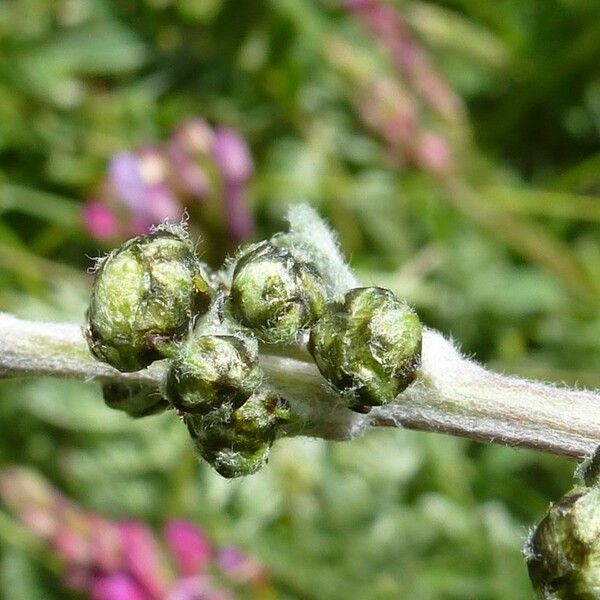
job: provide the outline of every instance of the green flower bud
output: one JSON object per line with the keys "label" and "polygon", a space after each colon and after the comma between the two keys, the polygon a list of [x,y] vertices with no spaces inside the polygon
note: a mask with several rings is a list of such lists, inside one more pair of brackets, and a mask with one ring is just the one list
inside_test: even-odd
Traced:
{"label": "green flower bud", "polygon": [[275,393],[267,390],[259,390],[242,406],[233,412],[228,419],[222,422],[207,423],[205,419],[196,415],[186,415],[184,419],[199,454],[223,477],[232,478],[253,474],[266,464],[270,448],[276,437],[279,426],[289,421],[290,415],[287,402]]}
{"label": "green flower bud", "polygon": [[263,374],[258,362],[258,352],[246,341],[233,335],[194,335],[186,342],[172,361],[167,377],[166,392],[169,399],[175,407],[184,412],[205,415],[214,411],[227,413],[243,404],[261,384]]}
{"label": "green flower bud", "polygon": [[275,343],[290,343],[296,339],[299,332],[310,327],[320,315],[325,307],[326,297],[323,281],[313,264],[295,258],[289,250],[280,248],[269,242],[264,242],[250,248],[237,262],[233,275],[231,290],[231,303],[234,315],[242,324],[252,329],[263,341]]}
{"label": "green flower bud", "polygon": [[539,597],[544,600],[589,600],[600,598],[600,489],[596,487],[590,488],[576,488],[550,507],[548,512],[529,538],[524,552],[526,559],[530,578]]}
{"label": "green flower bud", "polygon": [[134,418],[138,418],[160,413],[169,408],[169,403],[157,390],[141,384],[127,384],[111,383],[103,386],[103,397],[108,407],[125,412]]}
{"label": "green flower bud", "polygon": [[342,304],[330,304],[328,310],[312,329],[308,347],[322,375],[339,390],[351,409],[362,412],[369,406],[389,403],[413,381],[420,363],[422,328],[417,314],[404,302],[399,300],[391,291],[377,287],[355,288],[348,292]]}
{"label": "green flower bud", "polygon": [[207,311],[210,300],[209,286],[202,274],[192,244],[181,229],[157,229],[151,234],[133,238],[102,261],[97,271],[89,308],[86,335],[91,352],[99,359],[124,372],[139,370],[170,353],[174,342],[186,334],[193,315]]}

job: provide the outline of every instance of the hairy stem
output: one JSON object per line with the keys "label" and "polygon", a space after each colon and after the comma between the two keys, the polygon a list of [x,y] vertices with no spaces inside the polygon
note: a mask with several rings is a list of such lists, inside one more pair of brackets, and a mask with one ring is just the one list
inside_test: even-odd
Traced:
{"label": "hairy stem", "polygon": [[[271,382],[290,402],[297,418],[296,423],[287,433],[291,435],[306,435],[336,440],[351,439],[373,426],[401,427],[450,434],[485,442],[527,447],[579,459],[589,456],[600,442],[600,393],[568,389],[492,373],[462,356],[452,344],[436,331],[425,329],[423,341],[423,361],[418,379],[389,406],[373,408],[367,415],[354,413],[342,406],[335,391],[328,386],[315,367],[297,354],[288,356],[278,348],[277,353],[261,354],[261,363]],[[165,363],[157,363],[140,372],[124,374],[94,359],[90,354],[78,324],[25,321],[0,312],[0,378],[50,376],[103,382],[140,383],[160,387],[165,373]]]}

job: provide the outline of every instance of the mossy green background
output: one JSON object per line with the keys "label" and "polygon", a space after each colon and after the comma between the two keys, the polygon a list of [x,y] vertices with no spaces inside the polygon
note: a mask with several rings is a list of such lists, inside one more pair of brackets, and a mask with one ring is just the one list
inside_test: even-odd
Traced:
{"label": "mossy green background", "polygon": [[[194,114],[239,129],[250,143],[257,165],[250,196],[260,238],[280,229],[287,203],[309,200],[337,228],[344,249],[364,281],[390,287],[414,304],[425,322],[456,338],[466,353],[500,371],[582,386],[600,387],[600,2],[596,0],[395,2],[442,73],[467,104],[468,117],[451,136],[472,139],[457,156],[470,195],[452,194],[422,169],[390,167],[377,136],[362,124],[354,103],[355,89],[323,52],[328,38],[341,36],[388,74],[391,66],[367,33],[332,0],[5,0],[0,3],[0,309],[28,317],[82,321],[89,291],[88,258],[108,250],[87,236],[80,221],[80,202],[93,196],[112,153],[147,142],[164,140],[179,121]],[[197,521],[218,541],[246,547],[267,565],[279,597],[326,599],[532,599],[520,548],[530,527],[571,485],[573,465],[564,459],[429,434],[379,430],[348,444],[296,439],[277,443],[269,466],[253,478],[228,483],[195,461],[184,427],[170,414],[134,421],[104,406],[98,387],[73,382],[35,380],[0,383],[0,463],[33,465],[86,507],[113,517],[141,517],[156,525],[177,514]],[[0,517],[0,596],[9,599],[69,597],[38,556],[22,548]],[[202,244],[205,257],[216,264],[231,246],[207,229]],[[443,130],[447,126],[424,108],[421,119]],[[520,224],[507,239],[506,214]],[[477,219],[480,210],[502,218]]]}

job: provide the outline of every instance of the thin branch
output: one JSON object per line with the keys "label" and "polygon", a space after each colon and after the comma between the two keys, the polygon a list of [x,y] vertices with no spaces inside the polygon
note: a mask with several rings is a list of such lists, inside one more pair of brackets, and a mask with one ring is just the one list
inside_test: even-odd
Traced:
{"label": "thin branch", "polygon": [[[306,435],[336,440],[350,439],[375,426],[401,427],[450,434],[484,442],[521,446],[579,459],[589,456],[600,442],[600,394],[587,391],[573,390],[491,373],[475,363],[464,358],[451,343],[435,330],[425,330],[423,341],[423,362],[418,380],[388,406],[375,408],[367,415],[354,413],[342,406],[334,390],[326,384],[314,365],[300,358],[278,354],[261,354],[261,363],[271,382],[290,402],[297,418],[288,435]],[[46,376],[82,379],[86,381],[143,383],[153,386],[161,386],[166,367],[164,363],[156,363],[146,370],[124,375],[90,356],[79,325],[25,321],[0,312],[0,378]]]}

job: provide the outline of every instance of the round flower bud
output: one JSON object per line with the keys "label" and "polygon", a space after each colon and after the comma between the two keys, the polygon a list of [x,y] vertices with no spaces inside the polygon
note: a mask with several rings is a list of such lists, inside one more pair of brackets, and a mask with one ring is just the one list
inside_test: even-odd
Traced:
{"label": "round flower bud", "polygon": [[263,341],[275,343],[289,343],[296,339],[299,332],[310,327],[317,319],[324,309],[326,302],[325,289],[320,275],[312,264],[296,259],[288,249],[280,248],[269,242],[264,242],[252,247],[238,259],[234,272],[231,288],[231,300],[234,316],[244,325],[252,329]]}
{"label": "round flower bud", "polygon": [[263,374],[258,362],[257,352],[249,343],[238,337],[230,335],[196,335],[186,342],[172,362],[167,375],[166,394],[174,406],[183,412],[203,415],[222,409],[226,413],[242,405],[261,384]]}
{"label": "round flower bud", "polygon": [[600,489],[596,487],[590,488],[576,488],[550,507],[548,512],[529,538],[524,552],[531,581],[540,598],[544,600],[588,600],[600,597]]}
{"label": "round flower bud", "polygon": [[183,232],[173,228],[157,230],[151,234],[133,238],[103,260],[97,270],[87,317],[86,337],[91,351],[97,358],[124,372],[140,370],[169,353],[174,342],[187,333],[192,316],[207,310],[210,300],[209,286],[202,274],[192,245]]}
{"label": "round flower bud", "polygon": [[184,418],[197,451],[221,476],[231,478],[253,474],[266,464],[270,448],[276,437],[278,428],[290,419],[288,403],[275,393],[267,390],[259,390],[242,406],[233,412],[228,419],[222,422],[207,423],[205,419],[196,415],[186,415]]}
{"label": "round flower bud", "polygon": [[102,387],[104,400],[107,406],[114,409],[124,411],[132,417],[138,418],[160,413],[167,409],[169,405],[168,401],[162,396],[158,390],[141,384],[128,384],[110,383]]}
{"label": "round flower bud", "polygon": [[420,364],[422,329],[418,316],[405,302],[401,301],[389,290],[376,287],[355,288],[347,293],[343,303],[330,304],[328,310],[312,329],[308,347],[321,374],[335,387],[339,390],[350,408],[363,413],[370,406],[388,404],[413,381]]}

